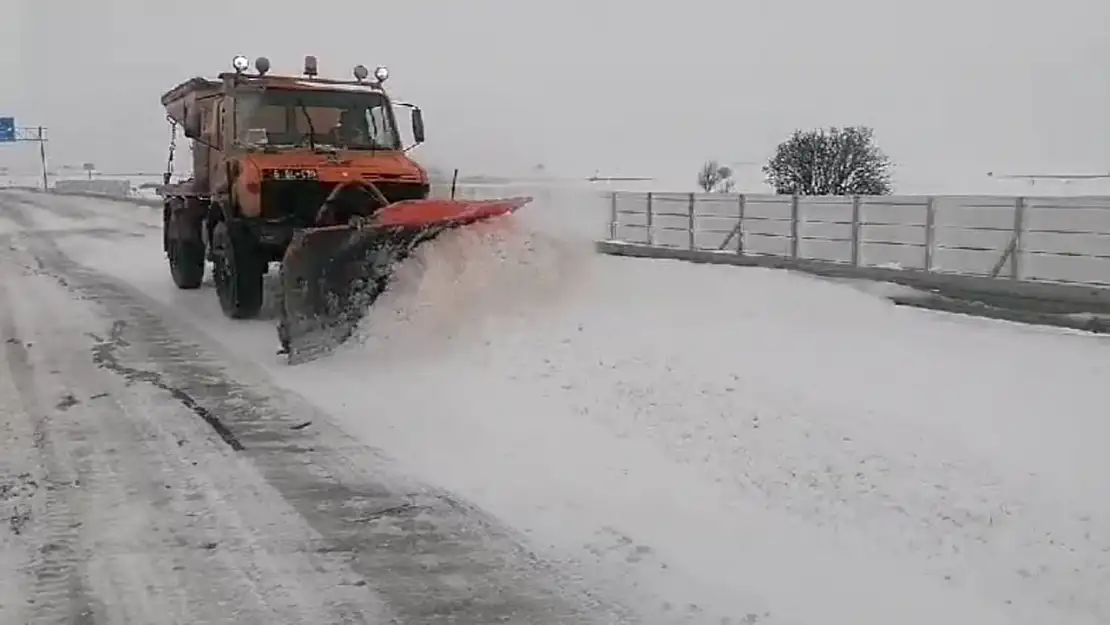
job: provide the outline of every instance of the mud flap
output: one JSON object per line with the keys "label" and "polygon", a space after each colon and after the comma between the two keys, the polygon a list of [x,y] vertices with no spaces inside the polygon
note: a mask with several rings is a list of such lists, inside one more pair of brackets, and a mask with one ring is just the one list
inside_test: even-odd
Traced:
{"label": "mud flap", "polygon": [[295,233],[282,261],[278,335],[289,364],[296,364],[312,360],[331,351],[351,336],[362,317],[385,288],[396,264],[405,259],[418,245],[435,237],[444,231],[478,221],[511,213],[529,202],[531,198],[513,198],[505,200],[468,201],[422,200],[395,203],[378,212],[371,221],[355,225],[332,226],[302,230]]}

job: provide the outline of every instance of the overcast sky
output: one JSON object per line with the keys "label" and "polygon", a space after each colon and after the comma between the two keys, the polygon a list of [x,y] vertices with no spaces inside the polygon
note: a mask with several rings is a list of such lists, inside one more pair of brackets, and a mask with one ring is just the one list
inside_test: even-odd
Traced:
{"label": "overcast sky", "polygon": [[[0,94],[0,113],[14,114],[22,125],[48,125],[53,163],[95,162],[101,170],[159,169],[164,161],[168,131],[158,97],[184,78],[226,70],[233,54],[268,55],[276,70],[299,71],[305,53],[318,56],[323,74],[346,78],[354,64],[389,65],[394,95],[420,104],[426,111],[429,139],[421,154],[439,164],[474,172],[511,173],[543,162],[553,174],[587,175],[593,172],[689,177],[705,157],[729,162],[764,161],[776,144],[797,127],[860,124],[874,125],[879,143],[899,165],[900,176],[915,179],[1008,170],[1110,170],[1110,0],[559,0],[290,1],[198,0],[171,3],[148,0],[5,0],[0,26],[0,68],[8,78]],[[0,163],[26,162],[31,146],[4,146]]]}

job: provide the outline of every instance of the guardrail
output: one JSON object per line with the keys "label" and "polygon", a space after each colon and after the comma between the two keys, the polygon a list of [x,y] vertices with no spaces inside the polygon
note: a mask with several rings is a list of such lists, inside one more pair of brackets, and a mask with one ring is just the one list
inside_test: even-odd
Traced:
{"label": "guardrail", "polygon": [[1110,288],[1110,197],[903,196],[817,197],[616,192],[610,195],[609,242],[757,257],[773,257],[848,266],[914,270],[925,272]]}

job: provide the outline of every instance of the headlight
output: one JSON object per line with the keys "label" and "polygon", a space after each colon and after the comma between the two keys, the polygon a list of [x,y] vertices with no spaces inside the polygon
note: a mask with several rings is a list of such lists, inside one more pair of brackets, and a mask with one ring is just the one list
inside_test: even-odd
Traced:
{"label": "headlight", "polygon": [[247,70],[249,66],[249,60],[246,56],[238,55],[233,58],[232,65],[235,70],[239,73],[243,72]]}

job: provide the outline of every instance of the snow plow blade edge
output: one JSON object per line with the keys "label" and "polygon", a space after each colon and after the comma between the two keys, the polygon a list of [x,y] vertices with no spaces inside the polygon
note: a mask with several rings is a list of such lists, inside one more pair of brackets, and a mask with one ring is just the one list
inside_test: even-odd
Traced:
{"label": "snow plow blade edge", "polygon": [[382,209],[371,218],[355,224],[310,228],[296,232],[283,257],[280,275],[279,338],[290,365],[308,362],[331,351],[350,337],[369,307],[386,288],[394,267],[419,245],[450,229],[512,213],[532,200],[528,196],[494,200],[464,201],[431,199],[396,202]]}

